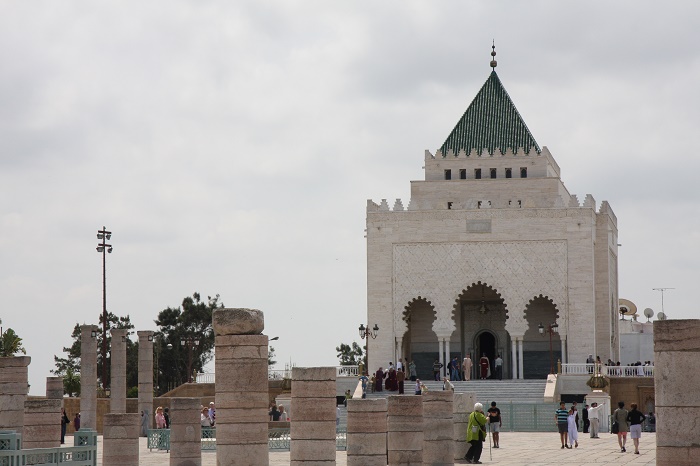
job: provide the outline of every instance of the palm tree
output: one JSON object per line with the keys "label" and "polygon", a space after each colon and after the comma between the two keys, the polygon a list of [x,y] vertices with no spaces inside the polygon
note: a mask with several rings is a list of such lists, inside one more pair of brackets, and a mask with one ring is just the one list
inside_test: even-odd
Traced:
{"label": "palm tree", "polygon": [[22,339],[15,333],[13,329],[9,328],[4,332],[0,334],[0,357],[9,357],[13,356],[18,353],[26,354],[26,350],[22,347]]}

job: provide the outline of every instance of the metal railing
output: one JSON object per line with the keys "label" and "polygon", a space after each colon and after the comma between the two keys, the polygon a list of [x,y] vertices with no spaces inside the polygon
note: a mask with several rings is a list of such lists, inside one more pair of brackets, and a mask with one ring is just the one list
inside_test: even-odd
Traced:
{"label": "metal railing", "polygon": [[[654,365],[640,366],[609,366],[597,364],[597,372],[604,376],[611,377],[654,377]],[[566,363],[561,365],[561,375],[593,375],[596,370],[596,364],[586,364]]]}
{"label": "metal railing", "polygon": [[38,465],[51,466],[69,462],[75,466],[97,466],[97,432],[90,430],[82,430],[74,433],[74,446],[70,447],[20,449],[21,443],[21,435],[11,431],[0,432],[0,466]]}
{"label": "metal railing", "polygon": [[[284,428],[270,428],[268,431],[268,447],[270,451],[289,451],[291,442],[290,427]],[[149,429],[147,433],[149,451],[155,450],[170,451],[170,429]],[[202,444],[201,448],[203,451],[210,450],[216,450],[216,428],[209,428],[203,427],[201,436]],[[347,450],[347,429],[339,426],[336,430],[336,450]],[[1,461],[0,466],[6,466]],[[15,463],[9,463],[9,465],[14,465]],[[24,463],[16,463],[23,465]]]}
{"label": "metal railing", "polygon": [[[356,365],[352,366],[336,366],[336,377],[359,377],[359,366]],[[276,380],[291,379],[291,368],[287,368],[282,370],[278,370],[272,369],[268,370],[268,380]],[[197,373],[195,376],[193,381],[196,383],[215,383],[215,373]]]}

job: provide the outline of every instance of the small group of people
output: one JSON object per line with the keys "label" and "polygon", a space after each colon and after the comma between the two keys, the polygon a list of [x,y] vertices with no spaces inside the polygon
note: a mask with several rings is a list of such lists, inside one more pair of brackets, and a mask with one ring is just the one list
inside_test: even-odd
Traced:
{"label": "small group of people", "polygon": [[[170,422],[169,409],[168,407],[164,408],[160,406],[156,408],[155,417],[156,429],[170,429]],[[144,414],[142,411],[142,417]]]}
{"label": "small group of people", "polygon": [[[642,426],[647,417],[639,410],[636,403],[631,403],[629,412],[625,407],[625,403],[621,400],[612,416],[611,432],[617,435],[621,452],[626,452],[627,433],[629,432],[634,444],[635,449],[634,453],[639,455],[639,443],[641,436]],[[576,401],[567,411],[566,402],[560,402],[560,408],[555,411],[555,419],[560,437],[562,449],[566,448],[570,449],[578,447],[578,426],[579,420]],[[600,419],[604,414],[600,412],[604,405],[593,402],[590,406],[586,404],[583,410],[583,432],[588,434],[590,428],[590,438],[599,438]]]}
{"label": "small group of people", "polygon": [[286,422],[290,420],[284,406],[280,404],[281,405],[277,405],[274,400],[272,401],[269,408],[270,409],[268,414],[270,421],[279,422],[277,421]]}
{"label": "small group of people", "polygon": [[[404,383],[406,379],[406,375],[405,368],[401,359],[399,359],[395,368],[393,362],[389,362],[388,369],[385,370],[380,366],[373,376],[373,381],[372,385],[375,392],[379,392],[383,391],[383,387],[388,391],[398,391],[399,394],[404,394]],[[413,364],[413,370],[415,375],[415,364]]]}
{"label": "small group of people", "polygon": [[210,401],[208,408],[204,406],[201,407],[200,422],[202,427],[214,427],[216,423],[216,416],[215,403]]}
{"label": "small group of people", "polygon": [[642,425],[646,418],[644,414],[638,410],[638,405],[635,403],[631,403],[629,412],[625,407],[625,403],[620,401],[617,408],[614,412],[612,418],[613,423],[611,432],[617,434],[618,438],[618,443],[622,452],[626,452],[626,448],[627,432],[629,432],[634,444],[635,454],[639,454],[639,444],[641,437]]}
{"label": "small group of people", "polygon": [[490,407],[485,414],[482,403],[475,403],[473,412],[470,414],[467,427],[467,436],[466,440],[470,445],[465,457],[466,462],[470,464],[482,464],[480,459],[483,449],[483,443],[486,439],[487,433],[487,423],[490,433],[492,434],[493,448],[500,448],[500,436],[499,434],[502,423],[501,413],[496,402],[492,402]]}

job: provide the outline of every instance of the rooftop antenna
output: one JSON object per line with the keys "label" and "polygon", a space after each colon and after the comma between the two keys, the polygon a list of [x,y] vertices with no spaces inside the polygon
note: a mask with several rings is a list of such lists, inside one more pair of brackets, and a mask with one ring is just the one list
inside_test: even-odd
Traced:
{"label": "rooftop antenna", "polygon": [[665,316],[664,307],[664,292],[667,290],[673,290],[676,288],[664,287],[660,287],[658,288],[653,288],[653,290],[660,291],[661,293],[662,308],[661,313],[663,313]]}
{"label": "rooftop antenna", "polygon": [[496,54],[495,49],[495,40],[493,40],[492,43],[492,51],[491,53],[492,59],[490,63],[490,67],[491,66],[493,71],[495,71],[495,67],[497,66],[497,62],[495,58]]}

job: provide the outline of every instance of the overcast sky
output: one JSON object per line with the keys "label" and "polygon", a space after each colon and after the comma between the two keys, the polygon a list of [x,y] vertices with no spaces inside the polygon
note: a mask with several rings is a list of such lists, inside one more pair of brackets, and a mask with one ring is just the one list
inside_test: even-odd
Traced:
{"label": "overcast sky", "polygon": [[366,199],[402,198],[407,206],[410,180],[423,179],[423,154],[440,146],[488,76],[492,38],[496,41],[499,76],[538,143],[549,148],[560,166],[562,178],[570,193],[609,201],[619,221],[620,296],[660,312],[661,296],[653,287],[676,287],[665,294],[665,310],[670,318],[700,318],[695,292],[700,258],[700,207],[698,139],[700,93],[699,4],[694,1],[545,2],[200,1],[106,2],[1,2],[0,9],[0,284],[2,326],[15,328],[32,358],[30,372],[31,394],[43,394],[53,359],[69,341],[74,323],[96,323],[102,307],[102,266],[95,233],[104,225],[113,232],[114,253],[107,257],[107,307],[117,315],[129,314],[137,329],[155,329],[156,313],[198,290],[203,296],[219,294],[227,307],[253,307],[265,312],[266,334],[280,337],[275,346],[280,364],[336,365],[335,346],[359,340],[356,329],[366,318],[366,253],[364,236]]}

